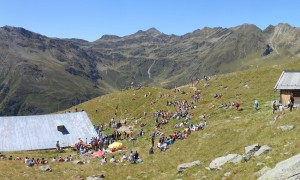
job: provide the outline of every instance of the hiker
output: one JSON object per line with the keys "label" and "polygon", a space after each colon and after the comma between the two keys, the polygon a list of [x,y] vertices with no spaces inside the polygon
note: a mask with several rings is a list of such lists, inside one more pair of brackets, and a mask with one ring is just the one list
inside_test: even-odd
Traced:
{"label": "hiker", "polygon": [[239,109],[240,105],[239,101],[238,103],[237,101],[235,104],[237,111]]}
{"label": "hiker", "polygon": [[124,152],[121,160],[121,162],[122,162],[126,160],[128,160],[128,158]]}
{"label": "hiker", "polygon": [[42,164],[48,164],[48,161],[43,158],[42,158],[40,162]]}
{"label": "hiker", "polygon": [[275,100],[273,103],[272,110],[273,108],[273,115],[277,109],[276,102]]}
{"label": "hiker", "polygon": [[134,155],[134,158],[137,160],[139,157],[139,153],[136,151]]}
{"label": "hiker", "polygon": [[117,163],[117,161],[114,156],[114,154],[110,160],[110,163]]}
{"label": "hiker", "polygon": [[254,107],[257,111],[258,109],[258,100],[255,100],[254,103]]}
{"label": "hiker", "polygon": [[0,152],[0,159],[2,159],[6,158],[5,155]]}
{"label": "hiker", "polygon": [[154,154],[153,146],[151,146],[149,150],[149,154]]}
{"label": "hiker", "polygon": [[26,164],[28,165],[26,166],[33,167],[35,163],[34,160],[32,160],[28,162],[30,163]]}
{"label": "hiker", "polygon": [[56,146],[56,150],[59,151],[61,150],[60,146],[59,141],[57,141]]}
{"label": "hiker", "polygon": [[26,156],[24,160],[25,164],[28,164],[30,161],[30,159]]}
{"label": "hiker", "polygon": [[104,156],[102,156],[101,163],[101,165],[105,165],[106,163],[106,157]]}
{"label": "hiker", "polygon": [[294,104],[294,99],[293,94],[291,94],[290,99],[290,107],[289,105],[290,111],[292,111]]}

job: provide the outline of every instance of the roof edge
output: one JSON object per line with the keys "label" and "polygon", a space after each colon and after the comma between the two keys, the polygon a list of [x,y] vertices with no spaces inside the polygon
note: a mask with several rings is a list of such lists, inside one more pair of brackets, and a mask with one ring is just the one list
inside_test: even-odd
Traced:
{"label": "roof edge", "polygon": [[279,83],[285,72],[291,72],[289,71],[284,70],[281,74],[277,82],[274,87],[274,89],[278,90],[277,89],[277,87]]}

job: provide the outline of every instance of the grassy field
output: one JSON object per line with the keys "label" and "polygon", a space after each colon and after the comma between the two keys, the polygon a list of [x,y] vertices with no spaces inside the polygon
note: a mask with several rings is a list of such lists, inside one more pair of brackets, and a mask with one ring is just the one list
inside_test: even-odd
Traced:
{"label": "grassy field", "polygon": [[[95,126],[102,123],[107,125],[110,119],[114,117],[122,121],[126,119],[127,124],[135,127],[135,135],[140,129],[139,124],[144,123],[145,136],[137,139],[133,147],[127,140],[121,141],[128,146],[128,150],[138,151],[143,159],[144,163],[132,165],[128,163],[108,164],[100,167],[100,158],[91,159],[90,163],[82,165],[76,165],[72,163],[49,163],[53,171],[44,173],[39,171],[37,166],[32,168],[26,167],[24,163],[17,161],[0,160],[0,179],[74,179],[77,175],[84,178],[91,175],[104,174],[107,179],[221,179],[227,171],[232,173],[226,179],[257,179],[253,174],[264,166],[256,166],[259,161],[270,167],[274,167],[276,163],[299,153],[300,143],[297,137],[300,135],[299,109],[289,112],[272,114],[272,100],[279,100],[279,92],[275,92],[273,88],[283,70],[300,70],[300,60],[290,60],[287,64],[283,65],[263,67],[217,76],[208,81],[209,87],[204,87],[205,80],[201,81],[193,87],[189,84],[179,88],[186,94],[176,93],[172,90],[150,87],[113,93],[93,99],[77,106],[77,110],[85,110]],[[161,152],[154,148],[154,155],[149,155],[148,151],[151,144],[150,134],[154,131],[154,119],[150,116],[154,111],[161,110],[175,111],[174,106],[166,106],[166,100],[174,101],[174,95],[178,96],[176,100],[186,100],[190,102],[191,96],[194,92],[194,88],[201,89],[201,100],[195,104],[196,108],[188,112],[196,114],[190,121],[197,124],[201,120],[200,115],[205,114],[209,115],[207,119],[210,125],[202,131],[193,132],[186,140],[177,141],[165,152]],[[227,164],[220,170],[212,171],[206,169],[213,159],[232,153],[237,154],[244,154],[244,147],[254,144],[268,145],[274,149],[267,154],[254,158],[249,161],[236,164]],[[44,157],[49,160],[54,156],[60,156],[65,157],[70,154],[76,156],[73,151],[67,149],[65,153],[58,153],[52,150],[46,151],[5,152],[6,155],[36,157]],[[176,165],[200,159],[201,164],[182,173],[177,172]],[[238,101],[241,103],[240,110],[218,108],[221,104]],[[180,121],[171,119],[169,124],[163,126],[163,131],[167,136],[174,131],[174,124]],[[295,129],[283,132],[276,127],[282,125],[295,125]],[[252,107],[255,99],[259,100],[259,110],[257,111]],[[216,94],[223,94],[222,99],[216,99],[212,96]],[[145,110],[148,114],[146,119],[142,118]],[[73,107],[65,111],[74,111],[76,107]],[[269,124],[274,118],[277,120],[274,124]],[[168,93],[169,97],[159,97]],[[109,160],[112,155],[105,155]],[[211,108],[213,103],[217,108]],[[150,93],[148,97],[143,96]]]}

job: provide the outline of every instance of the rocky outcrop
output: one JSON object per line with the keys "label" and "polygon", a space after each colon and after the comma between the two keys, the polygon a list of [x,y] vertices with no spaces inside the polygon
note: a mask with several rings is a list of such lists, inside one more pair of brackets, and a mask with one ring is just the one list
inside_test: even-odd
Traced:
{"label": "rocky outcrop", "polygon": [[300,179],[300,154],[299,154],[280,162],[272,169],[266,172],[265,174],[258,178],[258,180],[267,180],[271,179],[273,180],[290,179],[288,180]]}
{"label": "rocky outcrop", "polygon": [[212,170],[216,169],[220,169],[224,164],[232,162],[233,163],[238,163],[242,161],[242,156],[237,154],[229,154],[226,156],[220,157],[215,159],[210,163],[209,168]]}
{"label": "rocky outcrop", "polygon": [[260,145],[258,144],[253,144],[253,145],[245,147],[245,154],[251,153],[255,152],[260,149]]}
{"label": "rocky outcrop", "polygon": [[86,180],[103,180],[105,176],[102,174],[100,175],[95,175],[87,177]]}
{"label": "rocky outcrop", "polygon": [[185,170],[194,166],[202,164],[200,163],[202,162],[198,160],[193,162],[187,163],[185,163],[177,166],[178,173],[179,172],[181,172]]}
{"label": "rocky outcrop", "polygon": [[283,131],[288,131],[293,129],[296,127],[293,125],[282,125],[284,126],[279,126],[278,129],[281,129]]}
{"label": "rocky outcrop", "polygon": [[254,153],[255,158],[256,157],[261,155],[267,152],[272,150],[272,148],[267,145],[262,145],[264,146],[261,146],[259,150]]}
{"label": "rocky outcrop", "polygon": [[44,165],[40,167],[39,166],[39,170],[45,172],[47,171],[50,172],[52,171],[51,167],[48,165]]}

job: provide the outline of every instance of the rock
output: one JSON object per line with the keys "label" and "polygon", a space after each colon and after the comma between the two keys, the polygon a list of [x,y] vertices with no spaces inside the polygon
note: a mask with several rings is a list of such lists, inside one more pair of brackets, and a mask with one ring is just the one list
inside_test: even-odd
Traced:
{"label": "rock", "polygon": [[48,165],[44,165],[40,167],[39,166],[39,170],[44,172],[48,171],[51,172],[52,170],[50,166]]}
{"label": "rock", "polygon": [[272,148],[267,145],[264,145],[262,146],[261,147],[258,151],[257,150],[254,154],[255,157],[260,156],[260,155],[272,150]]}
{"label": "rock", "polygon": [[75,164],[84,164],[84,162],[80,160],[77,160],[72,162]]}
{"label": "rock", "polygon": [[74,180],[83,180],[85,179],[78,175],[74,177]]}
{"label": "rock", "polygon": [[300,154],[298,154],[290,158],[280,162],[276,164],[276,166],[272,169],[266,172],[265,174],[258,178],[258,180],[274,179],[290,179],[288,180],[300,179]]}
{"label": "rock", "polygon": [[266,166],[265,165],[262,169],[255,173],[256,178],[257,177],[261,176],[271,169],[272,168],[270,168]]}
{"label": "rock", "polygon": [[293,129],[296,127],[293,125],[285,125],[281,126],[277,127],[277,128],[282,130],[283,131],[288,131]]}
{"label": "rock", "polygon": [[241,155],[235,154],[229,154],[226,156],[220,157],[215,159],[210,163],[209,167],[211,170],[218,169],[219,169],[226,163],[232,162],[235,163],[241,162],[242,158],[243,159]]}
{"label": "rock", "polygon": [[293,144],[290,142],[288,142],[288,143],[283,146],[285,147],[287,147]]}
{"label": "rock", "polygon": [[193,162],[187,163],[185,163],[177,166],[178,173],[179,172],[181,172],[187,169],[197,165],[200,165],[202,163],[198,160]]}
{"label": "rock", "polygon": [[233,173],[230,172],[226,172],[224,175],[224,177],[228,177],[229,176]]}
{"label": "rock", "polygon": [[253,145],[245,147],[245,154],[251,153],[255,152],[260,149],[260,145],[258,144],[253,144]]}
{"label": "rock", "polygon": [[261,166],[265,164],[261,162],[260,162],[259,162],[255,165],[257,166]]}
{"label": "rock", "polygon": [[246,160],[246,162],[250,160],[251,158],[251,153],[247,153],[249,154],[243,154],[243,158],[245,162]]}
{"label": "rock", "polygon": [[102,174],[100,175],[95,175],[87,177],[86,180],[103,180],[105,176]]}

